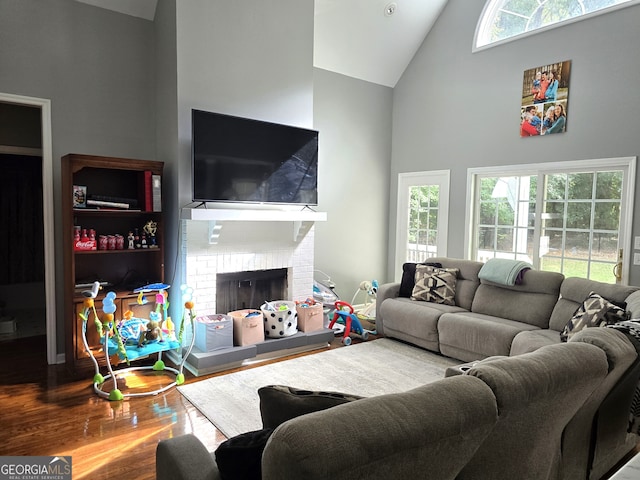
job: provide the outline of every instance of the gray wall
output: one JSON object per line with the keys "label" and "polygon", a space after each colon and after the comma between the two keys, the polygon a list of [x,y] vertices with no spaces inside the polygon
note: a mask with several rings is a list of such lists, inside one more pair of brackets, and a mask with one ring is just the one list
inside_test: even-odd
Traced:
{"label": "gray wall", "polygon": [[[464,227],[467,169],[472,167],[635,156],[640,153],[637,116],[638,105],[636,87],[640,73],[640,64],[635,48],[640,42],[640,6],[635,6],[558,28],[476,53],[471,52],[474,32],[484,1],[450,0],[393,92],[393,148],[392,152],[389,225],[395,225],[396,213],[397,173],[413,171],[451,169],[451,185],[448,244],[448,255],[455,257],[464,257]],[[520,138],[518,129],[522,76],[525,69],[563,60],[572,60],[566,133],[547,137]],[[389,240],[388,272],[393,272],[395,234],[391,232]],[[640,199],[637,195],[635,205],[634,235],[639,235]],[[640,267],[630,266],[630,284],[640,284]]]}
{"label": "gray wall", "polygon": [[[389,183],[388,169],[391,152],[391,129],[392,89],[317,68],[314,82],[314,122],[320,133],[319,168],[319,210],[328,212],[328,221],[316,224],[315,266],[330,276],[342,300],[350,302],[361,281],[375,279],[381,282],[386,278],[388,193]],[[356,302],[364,301],[364,295],[360,294]],[[323,279],[323,274],[318,274],[316,278]]]}
{"label": "gray wall", "polygon": [[[70,0],[0,0],[0,92],[47,99],[51,100],[55,217],[56,297],[62,299],[62,266],[60,199],[60,158],[67,153],[80,153],[148,159],[155,159],[154,39],[152,23],[138,18],[126,16]],[[64,322],[61,302],[57,302],[57,353],[64,352]]]}

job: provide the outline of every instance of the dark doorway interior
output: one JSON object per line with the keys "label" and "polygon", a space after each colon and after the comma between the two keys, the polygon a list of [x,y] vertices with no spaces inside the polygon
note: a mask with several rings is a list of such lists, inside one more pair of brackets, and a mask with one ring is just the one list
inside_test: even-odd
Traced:
{"label": "dark doorway interior", "polygon": [[0,316],[0,341],[36,335],[46,335],[44,272],[45,267],[44,258],[42,143],[41,110],[37,107],[0,102],[0,167],[2,171],[0,178],[0,217],[3,223],[0,233]]}

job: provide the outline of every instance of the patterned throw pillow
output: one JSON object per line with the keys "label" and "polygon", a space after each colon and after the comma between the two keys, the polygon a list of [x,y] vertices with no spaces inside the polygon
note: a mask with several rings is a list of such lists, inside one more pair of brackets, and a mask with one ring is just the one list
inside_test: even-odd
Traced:
{"label": "patterned throw pillow", "polygon": [[611,302],[594,292],[591,292],[578,308],[561,333],[560,337],[563,342],[570,340],[573,335],[585,328],[594,327],[599,327],[625,320],[627,316],[625,309]]}
{"label": "patterned throw pillow", "polygon": [[[399,297],[410,298],[412,294],[413,289],[415,285],[415,276],[416,268],[419,264],[412,262],[408,262],[403,264],[403,272],[402,276],[398,295]],[[422,265],[427,265],[435,267],[442,268],[442,264],[438,262],[428,262],[428,261],[421,264]]]}
{"label": "patterned throw pillow", "polygon": [[438,268],[426,265],[417,265],[415,276],[415,285],[412,292],[411,299],[416,300],[449,305],[455,305],[455,296],[457,277],[460,269],[448,268]]}

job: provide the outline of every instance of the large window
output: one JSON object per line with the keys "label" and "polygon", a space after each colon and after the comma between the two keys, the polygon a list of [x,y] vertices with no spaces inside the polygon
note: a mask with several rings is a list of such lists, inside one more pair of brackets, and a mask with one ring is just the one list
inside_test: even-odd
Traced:
{"label": "large window", "polygon": [[640,0],[488,0],[477,25],[474,48],[478,49],[544,29],[550,28],[615,9],[640,3]]}
{"label": "large window", "polygon": [[635,157],[575,162],[564,162],[551,165],[537,165],[476,169],[469,171],[470,199],[470,230],[469,241],[471,258],[482,261],[492,258],[507,258],[529,261],[536,268],[609,283],[625,281],[627,273],[620,270],[617,263],[628,264],[628,248],[630,244],[631,213],[635,173]]}

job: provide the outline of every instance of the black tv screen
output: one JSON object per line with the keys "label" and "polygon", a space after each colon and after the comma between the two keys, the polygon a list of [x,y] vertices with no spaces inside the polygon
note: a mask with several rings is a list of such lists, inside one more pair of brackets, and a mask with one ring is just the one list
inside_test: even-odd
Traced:
{"label": "black tv screen", "polygon": [[199,202],[234,202],[317,205],[317,182],[318,132],[314,130],[193,109],[192,114],[192,200]]}

